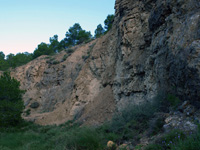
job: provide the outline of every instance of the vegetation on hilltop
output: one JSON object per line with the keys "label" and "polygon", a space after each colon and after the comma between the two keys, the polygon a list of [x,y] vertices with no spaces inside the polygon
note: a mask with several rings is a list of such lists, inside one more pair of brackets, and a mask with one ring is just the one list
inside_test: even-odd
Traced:
{"label": "vegetation on hilltop", "polygon": [[110,30],[112,27],[112,26],[114,19],[114,15],[108,15],[105,21],[104,21],[106,32]]}
{"label": "vegetation on hilltop", "polygon": [[83,29],[79,23],[75,23],[72,27],[70,27],[66,33],[66,37],[59,42],[58,39],[58,35],[55,35],[49,39],[49,44],[43,42],[39,44],[33,53],[26,53],[28,52],[23,53],[19,53],[15,55],[14,54],[10,54],[5,57],[5,54],[2,52],[0,52],[0,69],[1,71],[5,71],[9,69],[10,68],[15,68],[19,66],[23,65],[38,57],[42,55],[53,55],[65,49],[82,43],[86,43],[95,38],[97,38],[103,35],[111,29],[113,21],[114,21],[114,15],[108,15],[105,21],[104,20],[105,25],[104,29],[101,24],[98,25],[96,31],[95,29],[95,33],[94,38],[91,34],[91,33]]}
{"label": "vegetation on hilltop", "polygon": [[5,54],[2,52],[0,52],[0,69],[1,71],[5,71],[9,69],[10,68],[17,68],[15,67],[20,66],[29,62],[33,59],[33,54],[27,53],[28,52],[23,53],[19,53],[15,55],[14,54],[10,54],[6,56],[6,57],[5,59]]}
{"label": "vegetation on hilltop", "polygon": [[101,36],[105,33],[105,29],[103,28],[101,24],[100,23],[97,27],[97,29],[95,31],[95,38],[97,38]]}

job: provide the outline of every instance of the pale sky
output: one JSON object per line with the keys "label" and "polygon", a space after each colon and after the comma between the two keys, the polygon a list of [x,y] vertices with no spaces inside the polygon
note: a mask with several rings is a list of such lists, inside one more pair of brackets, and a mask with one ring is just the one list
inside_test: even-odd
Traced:
{"label": "pale sky", "polygon": [[70,27],[74,25],[74,23],[79,23],[84,30],[89,31],[94,35],[94,30],[96,29],[97,25],[101,23],[104,27],[104,21],[108,14],[114,14],[114,6],[115,0],[0,0],[0,51],[3,51],[6,56],[10,53],[15,54],[21,52],[28,52],[32,53],[35,49],[37,45],[43,42],[49,43],[49,38],[56,34],[58,35],[59,40],[64,38],[66,33]]}

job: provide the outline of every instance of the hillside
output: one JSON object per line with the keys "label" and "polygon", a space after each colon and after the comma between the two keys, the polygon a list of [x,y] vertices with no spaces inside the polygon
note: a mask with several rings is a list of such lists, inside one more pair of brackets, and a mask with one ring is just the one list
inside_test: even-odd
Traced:
{"label": "hillside", "polygon": [[130,104],[138,104],[151,100],[160,93],[169,93],[177,96],[183,101],[188,100],[199,109],[200,105],[200,91],[200,27],[200,2],[197,0],[182,0],[178,1],[172,0],[146,0],[142,1],[134,0],[116,0],[115,7],[115,19],[111,30],[105,35],[86,44],[75,46],[56,55],[52,56],[42,56],[30,62],[26,65],[17,68],[11,72],[13,76],[21,82],[21,88],[25,90],[24,100],[26,108],[25,111],[30,113],[24,114],[24,118],[35,122],[42,125],[55,124],[60,124],[72,119],[76,119],[86,124],[98,125],[110,119],[116,110],[120,110]]}

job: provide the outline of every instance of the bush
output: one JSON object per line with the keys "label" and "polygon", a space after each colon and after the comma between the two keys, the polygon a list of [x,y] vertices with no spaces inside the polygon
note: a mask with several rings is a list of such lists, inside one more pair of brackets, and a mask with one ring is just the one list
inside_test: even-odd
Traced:
{"label": "bush", "polygon": [[70,49],[66,49],[66,51],[68,54],[72,54],[74,51],[75,50],[68,48]]}
{"label": "bush", "polygon": [[135,139],[137,142],[139,139],[139,134],[144,132],[148,127],[148,123],[150,119],[154,116],[154,114],[157,110],[154,103],[148,102],[145,103],[140,105],[130,105],[124,109],[120,112],[115,115],[112,120],[108,129],[109,132],[113,132],[119,135],[120,135],[118,142],[130,139]]}
{"label": "bush", "polygon": [[54,65],[61,63],[60,62],[56,60],[51,63]]}
{"label": "bush", "polygon": [[101,140],[100,137],[97,132],[93,129],[85,128],[78,128],[80,129],[73,130],[67,134],[65,135],[67,140],[66,141],[66,146],[68,149],[85,150],[96,150],[101,148],[103,146],[100,144]]}
{"label": "bush", "polygon": [[69,55],[67,54],[65,54],[62,59],[61,62],[67,61],[65,60],[67,59]]}
{"label": "bush", "polygon": [[149,121],[149,130],[148,135],[151,136],[158,134],[158,133],[163,131],[163,125],[165,124],[164,117],[162,116],[157,116],[155,117]]}
{"label": "bush", "polygon": [[22,99],[22,94],[25,92],[19,89],[20,85],[20,83],[16,80],[13,78],[11,78],[10,74],[6,72],[4,72],[2,76],[0,78],[0,127],[3,127],[14,126],[18,124],[22,121],[21,113],[22,113],[24,107]]}
{"label": "bush", "polygon": [[83,55],[82,58],[85,62],[89,57],[90,56],[87,56]]}
{"label": "bush", "polygon": [[24,112],[25,114],[25,116],[29,116],[31,112],[31,111],[32,110],[28,109]]}
{"label": "bush", "polygon": [[174,95],[170,94],[168,94],[167,99],[167,100],[172,108],[173,109],[177,109],[177,108],[181,102],[181,100]]}
{"label": "bush", "polygon": [[56,61],[54,56],[53,58],[51,58],[45,62],[51,65],[55,65],[60,63],[57,59]]}
{"label": "bush", "polygon": [[118,139],[114,140],[113,141],[121,143],[124,141],[132,139],[133,141],[137,143],[140,138],[140,135],[144,133],[148,128],[150,130],[148,135],[153,135],[161,131],[162,131],[163,122],[164,120],[162,116],[159,116],[159,113],[156,112],[167,112],[168,110],[166,107],[166,95],[164,94],[160,94],[148,102],[145,102],[139,105],[134,105],[136,104],[129,105],[122,110],[115,114],[112,120],[111,121],[104,130],[104,132],[109,133],[113,133],[117,135],[118,135]]}
{"label": "bush", "polygon": [[22,101],[14,102],[9,101],[5,100],[1,100],[0,103],[0,125],[1,127],[14,126],[17,124],[19,124],[22,120],[21,115],[23,108],[23,103]]}

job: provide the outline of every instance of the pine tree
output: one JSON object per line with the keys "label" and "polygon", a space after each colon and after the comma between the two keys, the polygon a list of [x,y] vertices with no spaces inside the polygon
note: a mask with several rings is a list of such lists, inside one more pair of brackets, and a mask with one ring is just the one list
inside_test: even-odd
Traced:
{"label": "pine tree", "polygon": [[18,124],[22,121],[21,113],[22,113],[24,106],[22,99],[22,94],[25,92],[22,90],[20,90],[20,82],[10,76],[10,73],[6,72],[4,72],[2,76],[1,74],[0,81],[0,127],[16,126]]}

